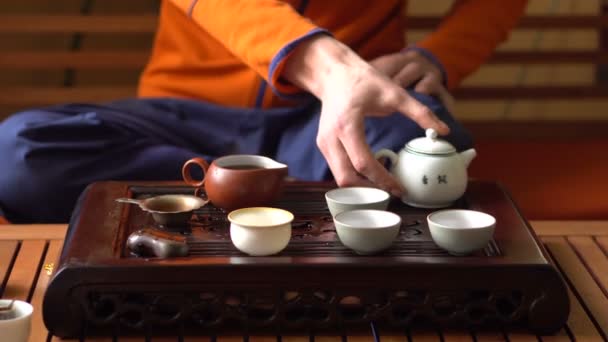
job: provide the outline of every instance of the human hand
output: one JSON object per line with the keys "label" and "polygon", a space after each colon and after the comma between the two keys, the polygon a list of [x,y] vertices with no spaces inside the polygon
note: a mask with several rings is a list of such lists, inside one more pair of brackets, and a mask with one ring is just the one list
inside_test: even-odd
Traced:
{"label": "human hand", "polygon": [[445,80],[438,66],[432,62],[426,57],[416,50],[410,50],[408,51],[395,53],[382,56],[370,61],[371,65],[405,88],[409,87],[415,83],[414,91],[425,94],[437,96],[450,113],[454,113],[454,99],[443,84]]}
{"label": "human hand", "polygon": [[283,74],[290,81],[316,95],[322,102],[321,116],[316,141],[321,152],[324,156],[339,186],[349,186],[353,185],[374,186],[387,190],[396,196],[401,196],[404,190],[397,180],[375,159],[365,137],[364,116],[385,116],[395,112],[399,112],[410,118],[423,128],[434,128],[441,134],[449,134],[449,128],[442,122],[426,107],[410,96],[400,85],[364,61],[347,47],[328,36],[319,36],[304,43],[295,50],[286,63]]}

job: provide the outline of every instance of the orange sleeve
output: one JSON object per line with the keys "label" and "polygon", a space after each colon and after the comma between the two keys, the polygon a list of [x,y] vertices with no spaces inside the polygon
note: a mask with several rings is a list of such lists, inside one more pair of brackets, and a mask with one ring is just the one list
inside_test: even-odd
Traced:
{"label": "orange sleeve", "polygon": [[170,0],[206,31],[227,47],[231,52],[268,81],[272,88],[280,95],[286,95],[301,92],[297,87],[284,82],[278,82],[286,59],[294,49],[298,43],[317,34],[329,34],[329,32],[319,28],[306,18],[302,16],[290,5],[282,1],[274,0]]}
{"label": "orange sleeve", "polygon": [[438,29],[420,42],[416,43],[418,47],[428,50],[440,61],[446,72],[448,88],[452,89],[458,86],[462,79],[474,71],[489,58],[497,46],[507,38],[508,34],[515,26],[525,10],[527,0],[457,0],[449,15],[443,19]]}

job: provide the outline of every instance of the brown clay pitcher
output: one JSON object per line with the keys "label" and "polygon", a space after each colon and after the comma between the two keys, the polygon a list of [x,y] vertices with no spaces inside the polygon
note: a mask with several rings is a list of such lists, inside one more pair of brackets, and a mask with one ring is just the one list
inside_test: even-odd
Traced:
{"label": "brown clay pitcher", "polygon": [[[188,184],[197,188],[196,195],[203,189],[208,198],[213,205],[228,211],[241,208],[267,205],[277,200],[281,195],[288,170],[287,165],[278,162],[270,158],[256,155],[228,155],[214,160],[210,165],[202,158],[192,158],[183,165],[182,174],[184,181]],[[196,165],[202,169],[204,175],[202,180],[194,180],[191,174],[191,168]]]}

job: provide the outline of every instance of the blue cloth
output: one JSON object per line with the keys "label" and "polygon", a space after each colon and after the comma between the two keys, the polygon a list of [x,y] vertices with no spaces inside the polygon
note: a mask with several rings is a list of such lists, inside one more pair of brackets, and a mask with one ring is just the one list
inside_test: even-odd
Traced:
{"label": "blue cloth", "polygon": [[[71,104],[30,110],[15,114],[0,124],[0,205],[9,220],[16,223],[31,222],[67,222],[78,196],[90,182],[105,180],[181,180],[181,165],[193,156],[201,156],[210,161],[220,156],[237,153],[266,155],[289,165],[290,175],[301,180],[331,180],[331,174],[326,162],[315,144],[320,106],[318,102],[311,102],[296,108],[262,109],[229,108],[191,100],[177,99],[127,99],[102,105],[84,104]],[[424,134],[423,130],[403,115],[396,113],[386,118],[366,118],[366,134],[373,152],[383,147],[399,151],[407,141]],[[448,138],[459,150],[472,146],[471,138],[434,97],[415,94],[418,99],[429,107],[451,127],[452,132]]]}

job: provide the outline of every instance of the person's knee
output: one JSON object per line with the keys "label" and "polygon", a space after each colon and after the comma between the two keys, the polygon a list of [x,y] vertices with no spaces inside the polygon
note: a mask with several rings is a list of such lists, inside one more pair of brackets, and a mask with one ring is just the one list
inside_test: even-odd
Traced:
{"label": "person's knee", "polygon": [[37,221],[57,221],[51,217],[57,213],[57,205],[49,205],[49,196],[60,193],[59,189],[60,185],[54,178],[57,173],[53,171],[54,165],[49,162],[43,150],[43,143],[28,138],[28,130],[43,119],[42,112],[38,111],[28,111],[13,115],[0,123],[0,155],[2,159],[0,166],[0,204],[5,209],[7,217],[14,222]]}
{"label": "person's knee", "polygon": [[29,141],[23,138],[23,132],[27,131],[32,115],[28,111],[10,116],[0,124],[0,156],[2,156],[2,162],[0,166],[3,169],[0,178],[3,183],[9,182],[17,177],[28,177],[22,171],[23,161],[28,149]]}

